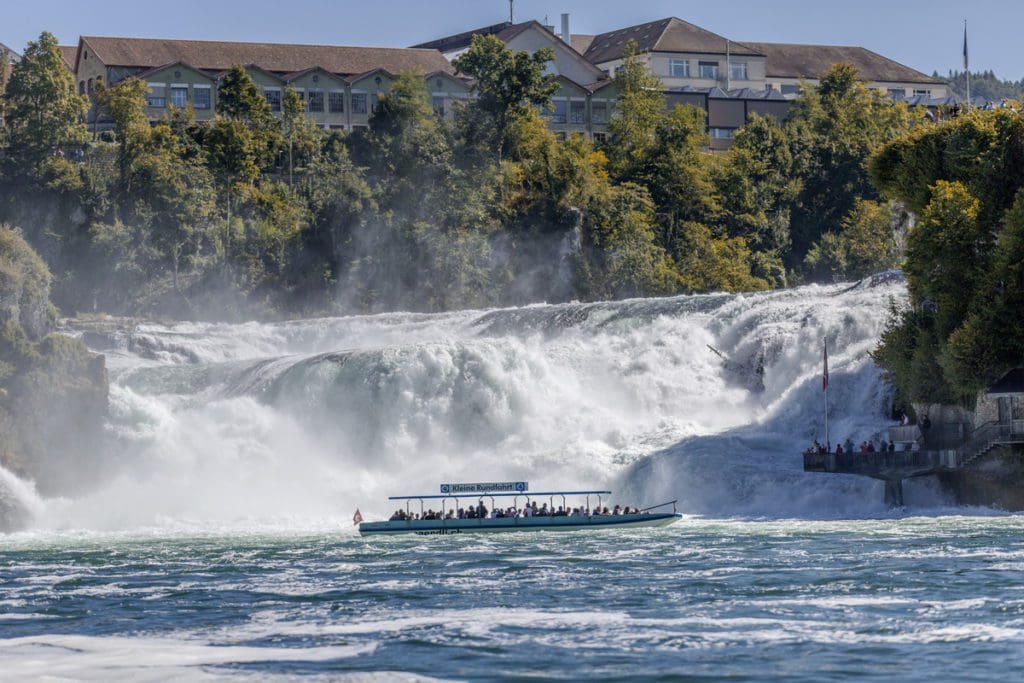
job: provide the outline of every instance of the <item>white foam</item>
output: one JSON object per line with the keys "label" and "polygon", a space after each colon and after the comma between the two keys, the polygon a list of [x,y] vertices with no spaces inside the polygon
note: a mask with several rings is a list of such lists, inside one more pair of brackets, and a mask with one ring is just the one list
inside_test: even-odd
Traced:
{"label": "white foam", "polygon": [[203,642],[190,639],[109,636],[103,637],[76,635],[41,635],[0,640],[0,658],[3,662],[3,677],[12,680],[162,681],[169,680],[200,680],[225,678],[229,672],[212,670],[207,667],[270,662],[320,662],[368,655],[376,649],[374,645],[306,647],[301,648],[261,647]]}
{"label": "white foam", "polygon": [[[345,528],[357,506],[368,519],[390,514],[387,494],[431,492],[440,480],[527,479],[536,487],[617,487],[624,502],[641,504],[679,497],[683,511],[714,515],[796,515],[828,517],[883,513],[880,494],[873,482],[802,474],[799,452],[820,430],[820,338],[830,337],[834,434],[866,439],[884,428],[888,394],[867,354],[884,327],[889,299],[906,295],[899,281],[854,288],[813,286],[764,294],[699,296],[439,314],[395,314],[322,319],[284,323],[144,325],[120,353],[111,391],[111,447],[96,466],[106,473],[100,488],[44,504],[35,514],[37,529],[154,529],[181,530],[308,527],[318,519]],[[757,364],[763,365],[764,392],[753,391]],[[728,369],[707,346],[718,348],[736,362]]]}

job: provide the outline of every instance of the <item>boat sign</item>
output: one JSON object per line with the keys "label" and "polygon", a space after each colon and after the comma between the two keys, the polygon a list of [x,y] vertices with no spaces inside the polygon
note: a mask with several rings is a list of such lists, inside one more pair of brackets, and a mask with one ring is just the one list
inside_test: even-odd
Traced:
{"label": "boat sign", "polygon": [[440,492],[445,495],[468,494],[505,493],[523,493],[528,491],[528,482],[485,482],[481,483],[448,483],[440,485]]}

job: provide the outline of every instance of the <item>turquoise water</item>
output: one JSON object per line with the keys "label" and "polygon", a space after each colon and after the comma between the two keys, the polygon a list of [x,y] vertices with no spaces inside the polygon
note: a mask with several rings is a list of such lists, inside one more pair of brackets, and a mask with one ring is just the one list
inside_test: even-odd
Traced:
{"label": "turquoise water", "polygon": [[187,680],[255,675],[264,678],[517,680],[527,678],[618,680],[1021,680],[1024,668],[1024,516],[953,516],[845,521],[723,521],[689,518],[667,529],[549,534],[361,539],[347,530],[167,531],[108,533],[35,532],[0,537],[0,679]]}

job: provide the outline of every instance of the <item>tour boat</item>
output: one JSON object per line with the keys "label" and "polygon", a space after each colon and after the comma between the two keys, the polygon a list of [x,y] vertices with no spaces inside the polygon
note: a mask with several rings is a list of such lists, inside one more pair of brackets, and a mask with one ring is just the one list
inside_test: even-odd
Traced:
{"label": "tour boat", "polygon": [[[527,481],[501,483],[459,484],[441,484],[440,494],[400,496],[390,496],[389,500],[404,501],[407,519],[393,519],[386,521],[364,521],[357,510],[356,517],[360,535],[397,534],[437,535],[529,531],[572,531],[619,528],[656,527],[669,525],[683,517],[676,510],[675,500],[626,514],[599,514],[605,496],[612,495],[608,490],[529,492]],[[555,502],[559,501],[563,510],[572,510],[567,504],[567,496],[580,501],[578,514],[493,517],[489,512],[495,509],[495,499],[511,500],[511,507],[519,510],[521,500],[526,507],[539,500],[547,504],[552,511],[556,510]],[[454,513],[466,506],[475,508],[482,501],[489,501],[488,515],[481,517],[460,517]],[[441,508],[436,519],[422,519],[426,513],[426,501],[436,501]],[[419,516],[410,509],[413,502],[419,500]],[[596,507],[591,511],[591,500],[596,500]]]}

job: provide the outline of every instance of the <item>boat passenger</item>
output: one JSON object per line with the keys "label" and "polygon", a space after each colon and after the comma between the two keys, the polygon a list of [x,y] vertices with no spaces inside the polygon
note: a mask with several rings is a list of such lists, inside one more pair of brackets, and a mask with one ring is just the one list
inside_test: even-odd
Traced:
{"label": "boat passenger", "polygon": [[534,512],[534,508],[533,508],[529,505],[528,505],[524,508],[523,512],[523,516],[529,518],[533,516]]}
{"label": "boat passenger", "polygon": [[481,498],[478,502],[477,511],[477,517],[479,518],[486,519],[488,516],[488,511]]}
{"label": "boat passenger", "polygon": [[621,508],[619,505],[615,505],[613,509],[613,515],[617,515],[616,516],[621,514]]}
{"label": "boat passenger", "polygon": [[547,507],[547,503],[544,503],[541,508],[538,514],[541,516],[549,516],[549,512]]}

